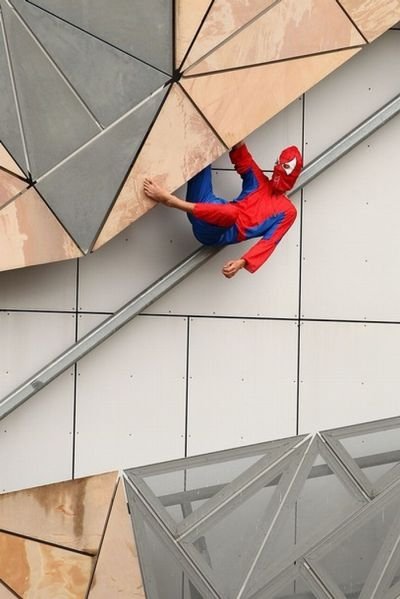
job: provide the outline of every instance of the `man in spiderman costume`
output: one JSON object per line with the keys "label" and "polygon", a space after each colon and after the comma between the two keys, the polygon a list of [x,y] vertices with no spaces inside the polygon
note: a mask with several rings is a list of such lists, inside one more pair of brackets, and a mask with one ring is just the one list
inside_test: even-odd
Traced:
{"label": "man in spiderman costume", "polygon": [[230,153],[230,158],[236,170],[242,179],[242,190],[239,196],[231,202],[215,196],[212,189],[211,166],[205,168],[188,182],[186,201],[170,194],[150,179],[144,181],[144,190],[147,196],[154,200],[186,212],[192,225],[194,235],[202,244],[222,246],[232,244],[255,237],[262,238],[240,258],[226,262],[222,270],[225,277],[232,278],[242,267],[253,274],[267,259],[283,236],[294,222],[297,212],[295,206],[284,194],[292,188],[300,173],[303,163],[301,154],[295,146],[288,147],[282,151],[275,165],[271,180],[266,176],[254,161],[244,142],[240,142],[233,147]]}

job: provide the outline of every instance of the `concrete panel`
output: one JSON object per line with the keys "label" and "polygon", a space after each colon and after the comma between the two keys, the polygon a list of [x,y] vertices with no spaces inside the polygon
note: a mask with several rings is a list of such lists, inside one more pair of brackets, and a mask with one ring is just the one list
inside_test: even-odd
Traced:
{"label": "concrete panel", "polygon": [[28,3],[24,0],[13,0],[13,4],[79,94],[85,101],[103,125],[108,125],[147,97],[167,82],[168,76],[92,36]]}
{"label": "concrete panel", "polygon": [[67,84],[34,38],[25,27],[10,5],[3,0],[1,4],[19,100],[31,167],[32,176],[35,178],[52,167],[99,131],[100,129],[90,114]]}
{"label": "concrete panel", "polygon": [[[182,457],[184,448],[186,369],[186,340],[187,321],[183,318],[139,317],[80,362],[78,368],[76,450],[76,476],[152,462]],[[92,318],[88,315],[81,320]]]}
{"label": "concrete panel", "polygon": [[[242,269],[233,279],[226,279],[221,272],[224,263],[231,259],[240,258],[258,239],[252,240],[226,247],[189,277],[149,308],[149,313],[166,313],[198,315],[284,317],[295,318],[298,313],[298,292],[300,217],[295,222],[266,263],[253,275]],[[214,171],[215,192],[231,199],[240,192],[240,177],[234,172]],[[294,199],[295,204],[299,209],[299,194]]]}
{"label": "concrete panel", "polygon": [[112,4],[107,0],[85,0],[73,3],[62,0],[34,0],[34,4],[43,8],[54,14],[146,62],[172,75],[173,70],[172,59],[172,0],[126,0],[113,0]]}
{"label": "concrete panel", "polygon": [[75,310],[76,292],[76,276],[77,262],[72,260],[60,263],[44,265],[29,268],[0,272],[0,309],[6,309],[41,310],[45,311],[49,310],[70,311]]}
{"label": "concrete panel", "polygon": [[398,234],[398,223],[400,216],[400,206],[394,190],[397,185],[398,175],[396,167],[390,163],[390,157],[396,155],[400,139],[400,117],[397,116],[339,163],[306,188],[305,195],[303,230],[303,290],[302,315],[307,318],[326,318],[364,320],[400,320],[400,289],[398,283],[398,257],[400,253],[400,242]]}
{"label": "concrete panel", "polygon": [[[0,492],[7,492],[39,485],[52,483],[70,478],[72,474],[73,432],[73,409],[74,387],[73,369],[65,373],[14,412],[1,421],[0,436],[0,451],[2,458],[0,466]],[[31,349],[29,355],[29,359],[35,355],[35,351]]]}
{"label": "concrete panel", "polygon": [[398,415],[398,392],[400,381],[400,375],[398,367],[400,356],[400,329],[398,325],[387,324],[320,322],[303,322],[301,326],[300,369],[300,433],[309,432],[359,423]]}
{"label": "concrete panel", "polygon": [[367,47],[348,63],[343,66],[317,85],[306,94],[305,111],[305,158],[307,163],[360,123],[399,93],[400,65],[398,58],[400,51],[400,37],[396,31],[389,31],[378,40]]}
{"label": "concrete panel", "polygon": [[48,175],[39,180],[37,187],[44,196],[49,205],[81,249],[85,252],[89,250],[122,184],[166,94],[167,89],[163,89],[145,102],[116,122],[70,158],[57,167]]}
{"label": "concrete panel", "polygon": [[189,410],[189,426],[188,447],[190,455],[254,443],[296,434],[297,323],[293,322],[234,319],[190,319]]}

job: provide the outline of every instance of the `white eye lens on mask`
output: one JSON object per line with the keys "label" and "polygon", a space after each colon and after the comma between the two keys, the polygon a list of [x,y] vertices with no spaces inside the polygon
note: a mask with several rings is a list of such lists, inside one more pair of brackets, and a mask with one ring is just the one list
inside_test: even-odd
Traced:
{"label": "white eye lens on mask", "polygon": [[283,164],[282,166],[285,171],[287,175],[290,175],[292,173],[296,166],[297,160],[298,159],[294,158],[292,160]]}

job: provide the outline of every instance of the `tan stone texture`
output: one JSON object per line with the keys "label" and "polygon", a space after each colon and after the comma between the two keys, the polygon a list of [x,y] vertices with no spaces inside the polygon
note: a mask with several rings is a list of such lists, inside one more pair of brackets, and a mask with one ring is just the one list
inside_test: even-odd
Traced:
{"label": "tan stone texture", "polygon": [[374,40],[388,29],[397,23],[400,17],[400,0],[340,0],[340,2],[347,12],[370,42]]}
{"label": "tan stone texture", "polygon": [[153,201],[148,199],[143,193],[143,182],[146,177],[150,177],[171,191],[176,190],[190,178],[225,152],[225,148],[178,85],[174,85],[135,163],[95,245],[95,250],[102,245],[155,205]]}
{"label": "tan stone texture", "polygon": [[122,480],[120,480],[98,559],[92,584],[88,599],[107,599],[117,597],[121,599],[146,599],[133,532],[132,525],[127,509]]}
{"label": "tan stone texture", "polygon": [[187,70],[186,75],[190,75],[212,71],[247,66],[345,48],[358,45],[363,45],[365,41],[337,3],[336,0],[301,0],[282,0],[282,1],[244,28],[240,32],[195,66]]}
{"label": "tan stone texture", "polygon": [[0,143],[0,167],[3,167],[21,176],[25,176],[24,174],[13,159],[4,146]]}
{"label": "tan stone texture", "polygon": [[206,20],[196,41],[184,64],[184,70],[198,60],[254,18],[273,4],[276,0],[215,0]]}
{"label": "tan stone texture", "polygon": [[95,554],[100,544],[118,476],[115,472],[105,474],[0,495],[0,529],[70,548]]}
{"label": "tan stone texture", "polygon": [[14,591],[24,599],[84,599],[89,584],[93,566],[93,558],[88,556],[4,533],[0,533],[0,578]]}
{"label": "tan stone texture", "polygon": [[192,41],[210,4],[211,0],[176,0],[176,32],[175,49],[176,55],[175,60],[176,64],[176,68],[179,68]]}
{"label": "tan stone texture", "polygon": [[272,117],[312,86],[357,53],[359,49],[352,49],[277,63],[200,77],[186,78],[181,83],[225,142],[229,147],[245,137],[266,121]]}
{"label": "tan stone texture", "polygon": [[15,594],[10,592],[5,585],[0,582],[0,599],[15,599]]}
{"label": "tan stone texture", "polygon": [[14,197],[22,191],[28,187],[28,183],[12,175],[7,172],[0,169],[0,208],[4,206],[7,202],[11,201]]}
{"label": "tan stone texture", "polygon": [[45,204],[35,190],[31,188],[5,207],[0,212],[0,270],[4,270],[79,257],[82,253]]}

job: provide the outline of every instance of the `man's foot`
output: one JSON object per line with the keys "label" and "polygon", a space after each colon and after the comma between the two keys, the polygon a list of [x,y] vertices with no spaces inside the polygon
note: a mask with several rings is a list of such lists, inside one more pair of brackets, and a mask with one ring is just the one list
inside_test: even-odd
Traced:
{"label": "man's foot", "polygon": [[169,206],[172,204],[171,200],[172,196],[164,189],[156,183],[149,179],[145,179],[144,184],[144,191],[147,197],[153,200],[166,205]]}

